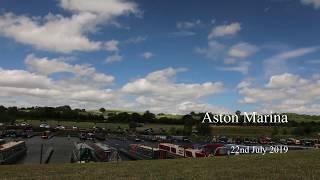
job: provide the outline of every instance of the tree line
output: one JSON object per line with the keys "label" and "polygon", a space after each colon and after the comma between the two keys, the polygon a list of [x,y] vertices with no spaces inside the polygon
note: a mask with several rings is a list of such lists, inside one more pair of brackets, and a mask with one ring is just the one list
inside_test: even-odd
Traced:
{"label": "tree line", "polygon": [[[164,116],[162,113],[160,117],[149,111],[142,113],[132,112],[134,113],[122,112],[108,112],[103,108],[99,109],[100,113],[93,112],[87,111],[84,109],[73,109],[68,105],[56,107],[30,107],[26,108],[10,107],[0,106],[0,122],[9,122],[13,121],[17,119],[26,119],[47,120],[54,119],[54,120],[77,121],[109,122],[120,123],[144,123],[167,124],[172,124],[183,125],[190,124],[199,126],[207,126],[200,123],[206,114],[202,112],[198,113],[192,112],[183,116],[179,117],[171,116]],[[296,114],[290,113],[292,114],[288,114],[289,118],[289,122],[285,124],[281,124],[281,126],[294,127],[304,126],[308,126],[319,127],[320,123],[320,116],[310,115],[304,115]],[[243,116],[239,110],[234,113],[239,115],[241,121],[243,118]],[[262,124],[268,126],[280,126],[277,124]],[[246,125],[250,126],[255,124],[240,124],[242,123],[233,125],[240,125],[238,126]],[[231,125],[229,124],[222,124],[217,125]],[[309,121],[303,122],[304,119]]]}
{"label": "tree line", "polygon": [[73,109],[69,106],[65,105],[67,106],[51,107],[31,107],[27,108],[9,107],[0,106],[0,121],[5,122],[11,122],[16,120],[17,119],[26,119],[43,120],[52,119],[56,120],[77,121],[85,121],[89,120],[94,121],[100,122],[98,121],[103,121],[104,119],[103,115],[99,114],[95,114],[87,112],[83,109]]}

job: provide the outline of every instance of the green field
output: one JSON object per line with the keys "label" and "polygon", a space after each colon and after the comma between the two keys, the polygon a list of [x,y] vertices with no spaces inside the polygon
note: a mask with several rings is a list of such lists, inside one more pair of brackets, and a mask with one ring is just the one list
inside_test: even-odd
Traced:
{"label": "green field", "polygon": [[[117,129],[118,127],[125,128],[129,128],[129,125],[125,123],[96,123],[96,124],[92,122],[78,122],[64,121],[50,120],[45,121],[50,125],[54,127],[59,124],[64,126],[69,127],[76,126],[80,128],[91,128],[94,126],[95,126],[108,129]],[[146,124],[142,127],[151,128],[162,128],[167,130],[171,128],[172,127],[179,128],[183,128],[183,126],[181,125],[177,125],[159,124]],[[41,122],[40,120],[20,120],[17,122],[21,122],[23,121],[28,123],[35,127],[39,127],[39,126]]]}
{"label": "green field", "polygon": [[[211,126],[212,131],[212,135],[218,136],[239,137],[237,136],[244,137],[255,137],[264,136],[284,138],[295,136],[292,133],[294,127],[277,127],[276,129],[277,133],[274,132],[276,128],[265,126]],[[103,123],[83,122],[62,121],[52,120],[47,120],[47,121],[51,127],[55,127],[59,124],[68,127],[76,126],[80,128],[91,128],[95,126],[107,129],[115,130],[119,127],[123,129],[128,129],[129,125],[126,123]],[[154,128],[152,129],[162,128],[168,131],[173,127],[176,129],[183,129],[183,125],[158,124],[153,124],[147,123],[142,126],[148,128]],[[39,127],[41,121],[37,120],[18,120],[18,122],[25,121],[35,127]],[[313,133],[308,135],[308,137],[317,137],[317,135]]]}
{"label": "green field", "polygon": [[[260,126],[216,126],[212,126],[212,133],[213,135],[217,135],[234,136],[234,137],[239,136],[271,136],[274,130],[272,127]],[[286,135],[289,135],[293,128],[287,127],[277,127],[279,135],[285,130],[288,134]]]}
{"label": "green field", "polygon": [[268,179],[272,180],[277,179],[287,180],[302,179],[319,179],[320,175],[320,150],[310,150],[308,151],[292,151],[286,154],[247,155],[224,157],[215,157],[199,159],[186,159],[164,160],[134,161],[126,161],[115,163],[104,163],[80,164],[48,165],[26,165],[0,166],[0,178],[3,179],[60,179],[141,179],[161,179],[165,180],[170,179]]}

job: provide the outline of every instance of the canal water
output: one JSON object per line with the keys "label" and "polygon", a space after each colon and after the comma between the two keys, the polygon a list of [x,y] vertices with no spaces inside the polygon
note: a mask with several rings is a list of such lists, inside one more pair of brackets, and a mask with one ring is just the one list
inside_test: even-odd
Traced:
{"label": "canal water", "polygon": [[[43,144],[43,157],[42,161],[44,162],[45,154],[49,148],[53,148],[53,153],[50,159],[49,164],[53,164],[70,163],[71,154],[74,147],[74,142],[80,142],[79,138],[75,137],[63,137],[55,136],[49,139],[42,139],[39,135],[31,138],[25,139],[21,139],[26,142],[27,150],[27,155],[17,162],[16,164],[40,164],[41,147]],[[106,144],[117,149],[122,148],[127,148],[130,142],[126,142],[115,140],[110,140],[106,141],[98,141],[98,142]],[[120,153],[120,157],[122,161],[130,160],[128,157]],[[7,141],[16,140],[11,138],[5,138]]]}
{"label": "canal water", "polygon": [[71,137],[70,138],[64,137],[54,137],[50,139],[43,139],[39,136],[35,136],[35,137],[28,139],[23,139],[26,141],[27,149],[27,155],[16,164],[39,164],[40,162],[41,146],[43,143],[43,159],[49,147],[54,148],[54,151],[50,160],[50,164],[59,163],[69,163],[70,161],[71,153],[73,149],[73,143],[79,141],[79,138],[75,138]]}

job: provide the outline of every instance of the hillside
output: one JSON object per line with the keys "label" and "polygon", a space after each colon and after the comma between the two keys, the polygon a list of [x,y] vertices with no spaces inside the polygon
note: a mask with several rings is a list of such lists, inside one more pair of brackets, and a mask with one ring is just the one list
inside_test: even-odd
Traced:
{"label": "hillside", "polygon": [[118,179],[214,179],[291,179],[318,179],[320,175],[320,151],[317,150],[311,151],[292,151],[287,154],[248,155],[249,156],[218,157],[202,159],[184,159],[149,161],[129,161],[116,163],[94,164],[80,164],[50,165],[40,165],[0,166],[0,177],[3,179],[15,179],[19,178],[32,179]]}

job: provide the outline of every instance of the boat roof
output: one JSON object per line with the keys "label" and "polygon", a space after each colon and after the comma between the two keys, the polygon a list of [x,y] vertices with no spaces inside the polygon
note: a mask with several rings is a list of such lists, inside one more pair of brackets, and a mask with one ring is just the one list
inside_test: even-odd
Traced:
{"label": "boat roof", "polygon": [[202,150],[196,149],[186,149],[186,151],[193,152],[202,152]]}
{"label": "boat roof", "polygon": [[175,144],[167,143],[161,143],[158,145],[163,145],[176,148],[183,148],[183,146]]}
{"label": "boat roof", "polygon": [[154,148],[149,146],[141,145],[138,146],[145,149],[154,150],[160,150],[158,148]]}
{"label": "boat roof", "polygon": [[108,146],[108,145],[100,143],[96,143],[94,144],[105,151],[108,151],[112,149]]}
{"label": "boat roof", "polygon": [[85,143],[76,143],[75,146],[77,149],[88,149],[92,150],[94,149]]}
{"label": "boat roof", "polygon": [[8,142],[4,144],[0,145],[0,151],[5,150],[20,144],[24,143],[24,141],[10,141],[12,142]]}

